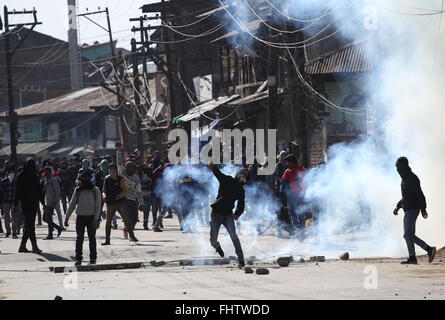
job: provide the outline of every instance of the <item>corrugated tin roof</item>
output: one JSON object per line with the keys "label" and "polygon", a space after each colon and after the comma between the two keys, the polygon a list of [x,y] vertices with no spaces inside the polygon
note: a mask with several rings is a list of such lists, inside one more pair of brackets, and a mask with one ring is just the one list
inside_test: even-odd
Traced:
{"label": "corrugated tin roof", "polygon": [[[107,102],[111,105],[116,105],[116,96],[112,93],[102,88],[96,87],[89,87],[73,92],[64,95],[59,97],[34,104],[18,109],[17,112],[19,116],[39,115],[41,114],[75,112],[85,113],[86,112],[94,112],[93,107],[107,106]],[[7,114],[3,112],[0,116],[4,116]]]}
{"label": "corrugated tin roof", "polygon": [[[245,25],[245,27],[249,32],[256,30],[260,28],[262,22],[263,21],[258,19],[250,22]],[[234,30],[220,37],[209,42],[213,43],[239,34],[239,32],[238,30]]]}
{"label": "corrugated tin roof", "polygon": [[[52,142],[45,142],[23,143],[19,143],[17,146],[17,155],[34,155],[39,154],[39,153],[48,149],[58,143],[59,142],[56,141]],[[0,149],[0,156],[9,156],[10,154],[10,145],[7,145]]]}
{"label": "corrugated tin roof", "polygon": [[372,60],[372,50],[371,41],[366,40],[350,43],[336,50],[329,52],[318,58],[307,62],[305,66],[305,72],[309,74],[324,74],[346,72],[357,72],[370,71],[373,66],[371,62]]}
{"label": "corrugated tin roof", "polygon": [[202,114],[209,111],[213,110],[219,106],[223,104],[227,103],[239,97],[239,95],[234,95],[230,96],[220,97],[219,98],[209,101],[190,109],[186,114],[174,119],[175,122],[181,121],[185,122],[189,121],[198,117]]}

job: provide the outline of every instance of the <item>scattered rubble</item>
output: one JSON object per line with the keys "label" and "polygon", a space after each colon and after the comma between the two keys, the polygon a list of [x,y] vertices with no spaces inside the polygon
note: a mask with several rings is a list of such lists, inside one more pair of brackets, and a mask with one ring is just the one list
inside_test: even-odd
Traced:
{"label": "scattered rubble", "polygon": [[310,256],[310,261],[313,262],[325,262],[325,256],[312,256],[311,258]]}
{"label": "scattered rubble", "polygon": [[155,267],[159,267],[164,265],[167,263],[164,261],[157,261],[153,260],[155,261],[150,261],[150,264]]}
{"label": "scattered rubble", "polygon": [[344,253],[339,256],[339,258],[342,260],[349,260],[349,253],[347,252]]}
{"label": "scattered rubble", "polygon": [[56,295],[54,299],[55,300],[63,300],[63,298],[61,296],[57,295]]}
{"label": "scattered rubble", "polygon": [[291,261],[292,257],[281,257],[277,259],[277,263],[282,267],[288,267]]}
{"label": "scattered rubble", "polygon": [[254,273],[253,269],[250,267],[245,267],[244,271],[245,271],[246,274],[250,274]]}
{"label": "scattered rubble", "polygon": [[269,274],[269,270],[266,268],[260,268],[256,269],[256,274],[261,275],[265,275]]}
{"label": "scattered rubble", "polygon": [[133,263],[120,263],[110,264],[84,265],[74,266],[76,267],[71,266],[65,267],[66,266],[54,267],[49,267],[49,271],[54,271],[54,273],[60,273],[71,272],[74,270],[80,272],[94,271],[105,270],[113,270],[130,269],[134,269],[141,268],[144,262],[135,262]]}
{"label": "scattered rubble", "polygon": [[217,265],[230,264],[230,259],[228,258],[221,258],[217,259],[205,259],[187,260],[189,259],[182,260],[180,261],[180,265],[183,266],[187,266],[206,265]]}
{"label": "scattered rubble", "polygon": [[249,265],[253,265],[254,264],[252,260],[248,260],[247,263]]}

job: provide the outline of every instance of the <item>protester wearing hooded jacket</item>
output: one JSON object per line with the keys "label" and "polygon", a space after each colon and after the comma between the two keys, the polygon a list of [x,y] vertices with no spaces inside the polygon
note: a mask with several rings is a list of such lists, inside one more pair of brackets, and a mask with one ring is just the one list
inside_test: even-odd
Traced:
{"label": "protester wearing hooded jacket", "polygon": [[421,188],[419,179],[412,171],[409,165],[408,159],[405,157],[400,157],[396,163],[397,170],[402,179],[401,185],[402,199],[398,202],[396,207],[393,212],[394,215],[397,215],[400,208],[403,208],[405,213],[404,218],[404,238],[407,245],[409,256],[407,260],[402,262],[402,264],[417,264],[417,260],[415,252],[415,244],[424,249],[428,254],[429,262],[432,262],[435,256],[436,251],[436,247],[432,247],[419,238],[415,234],[415,226],[417,218],[420,212],[425,219],[429,218],[426,209],[426,200]]}
{"label": "protester wearing hooded jacket", "polygon": [[77,235],[76,240],[76,248],[75,253],[76,265],[80,265],[83,259],[82,251],[85,229],[86,227],[89,240],[90,258],[90,263],[95,265],[97,257],[96,234],[101,207],[101,196],[99,188],[93,185],[91,181],[91,176],[87,171],[81,174],[81,181],[80,186],[76,187],[72,196],[64,224],[67,228],[69,225],[68,221],[75,208],[77,216],[76,221],[76,231]]}
{"label": "protester wearing hooded jacket", "polygon": [[14,202],[14,214],[17,214],[19,203],[20,203],[23,211],[24,223],[24,230],[20,246],[19,251],[24,253],[29,252],[26,246],[27,240],[30,239],[32,246],[32,252],[37,253],[41,253],[41,250],[38,248],[35,231],[35,221],[38,208],[39,202],[43,205],[44,209],[46,208],[44,196],[36,170],[36,167],[34,159],[28,158],[25,163],[23,171],[18,174]]}

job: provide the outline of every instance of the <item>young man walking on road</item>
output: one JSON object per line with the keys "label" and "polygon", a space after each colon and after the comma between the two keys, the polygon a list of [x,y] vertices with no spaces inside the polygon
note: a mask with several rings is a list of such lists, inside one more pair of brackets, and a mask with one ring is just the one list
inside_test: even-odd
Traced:
{"label": "young man walking on road", "polygon": [[426,209],[426,200],[420,185],[420,181],[416,175],[412,172],[406,157],[400,157],[396,163],[396,168],[402,179],[401,188],[402,194],[402,198],[398,203],[393,212],[394,215],[397,215],[400,208],[403,208],[405,212],[404,219],[404,236],[407,246],[409,254],[409,258],[405,261],[401,262],[403,264],[417,264],[414,244],[416,244],[427,251],[430,264],[433,260],[436,252],[436,247],[431,247],[415,235],[415,226],[417,218],[421,211],[423,218],[427,219],[428,215]]}

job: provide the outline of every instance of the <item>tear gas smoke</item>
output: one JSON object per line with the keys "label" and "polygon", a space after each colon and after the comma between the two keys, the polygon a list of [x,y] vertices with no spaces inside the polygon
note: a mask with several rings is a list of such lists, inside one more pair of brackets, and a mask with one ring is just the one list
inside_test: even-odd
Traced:
{"label": "tear gas smoke", "polygon": [[[360,89],[371,103],[375,120],[372,134],[362,136],[360,140],[332,145],[328,151],[326,165],[309,171],[304,180],[306,188],[305,205],[300,207],[301,212],[319,208],[320,216],[314,238],[308,241],[313,254],[325,250],[336,250],[343,251],[344,247],[337,247],[333,239],[340,235],[356,234],[345,243],[355,249],[350,254],[357,256],[406,256],[406,249],[403,237],[403,212],[396,217],[391,213],[400,197],[400,178],[395,169],[395,161],[401,155],[408,157],[412,169],[419,176],[427,201],[428,221],[419,217],[417,234],[428,243],[440,247],[445,244],[444,232],[445,218],[440,204],[445,176],[442,166],[445,161],[445,116],[442,106],[444,99],[443,81],[445,57],[442,53],[445,30],[439,33],[440,15],[415,15],[427,12],[412,7],[440,10],[441,1],[353,1],[312,1],[308,0],[282,1],[269,0],[283,13],[301,19],[313,19],[331,8],[330,14],[303,32],[310,36],[315,34],[325,26],[335,20],[330,30],[339,30],[335,35],[340,42],[370,41],[373,53],[369,59],[374,69],[363,76],[368,80]],[[250,219],[276,221],[277,202],[270,193],[265,192],[261,184],[246,186],[246,214],[240,224],[254,234],[255,223],[246,223]],[[217,192],[218,182],[207,168],[186,169],[180,166],[175,166],[166,171],[166,180],[175,179],[186,171],[203,184],[214,200]],[[240,29],[239,22],[251,14],[244,1],[237,1],[237,10],[229,9],[233,16],[227,15],[232,28]],[[299,241],[292,239],[285,245],[269,253],[276,255],[301,252],[303,247]],[[252,35],[241,31],[235,41],[253,42]],[[283,14],[273,9],[272,17],[283,18]],[[169,200],[167,193],[161,191],[164,199]],[[271,248],[264,246],[258,249],[266,251]],[[301,27],[301,22],[294,21],[297,27]],[[322,33],[317,39],[330,33]],[[229,172],[232,168],[228,167],[224,171]],[[417,248],[418,253],[425,253]]]}

